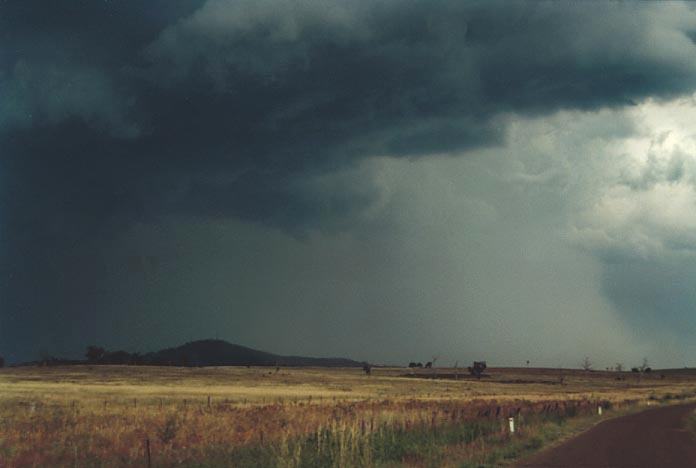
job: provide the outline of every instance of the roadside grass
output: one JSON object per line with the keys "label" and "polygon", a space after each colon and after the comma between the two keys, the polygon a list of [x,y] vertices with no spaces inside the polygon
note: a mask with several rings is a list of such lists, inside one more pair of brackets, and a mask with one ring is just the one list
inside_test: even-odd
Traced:
{"label": "roadside grass", "polygon": [[486,467],[491,467],[512,464],[541,450],[547,450],[559,445],[581,433],[604,421],[643,410],[646,406],[637,402],[621,407],[616,407],[606,412],[601,416],[589,414],[563,418],[550,418],[536,422],[522,429],[519,437],[513,440],[509,444],[494,448],[484,460],[478,460],[473,464],[463,464],[461,468]]}
{"label": "roadside grass", "polygon": [[443,449],[454,444],[469,445],[481,439],[499,433],[500,425],[493,421],[472,421],[447,427],[433,428],[426,426],[412,428],[382,427],[372,432],[362,432],[359,427],[341,425],[321,429],[311,436],[293,441],[285,439],[279,444],[268,447],[251,447],[231,453],[227,461],[227,465],[257,467],[341,467],[370,466],[379,467],[411,465],[422,466],[442,466],[447,454]]}
{"label": "roadside grass", "polygon": [[225,465],[251,467],[353,467],[357,466],[386,467],[412,466],[427,467],[471,467],[494,466],[540,447],[555,434],[560,434],[567,418],[548,415],[529,418],[524,429],[512,435],[507,431],[505,423],[499,420],[469,421],[449,426],[433,428],[426,425],[413,428],[385,427],[372,432],[363,432],[357,427],[340,426],[322,429],[306,438],[294,440],[283,440],[280,444],[264,447],[258,445],[231,452],[227,457],[217,458],[210,466],[219,463]]}

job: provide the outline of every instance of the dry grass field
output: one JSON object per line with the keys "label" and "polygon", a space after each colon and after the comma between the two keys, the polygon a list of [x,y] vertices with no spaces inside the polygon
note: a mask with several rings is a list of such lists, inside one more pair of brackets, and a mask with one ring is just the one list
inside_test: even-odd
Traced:
{"label": "dry grass field", "polygon": [[[475,466],[504,464],[608,416],[649,404],[661,404],[696,397],[696,374],[681,371],[645,374],[539,369],[489,369],[480,381],[447,369],[409,371],[401,368],[375,368],[369,377],[357,369],[327,369],[197,368],[116,366],[13,367],[0,370],[0,467],[31,466]],[[509,434],[508,417],[515,417],[516,433]],[[603,416],[597,415],[599,405],[605,409]]]}

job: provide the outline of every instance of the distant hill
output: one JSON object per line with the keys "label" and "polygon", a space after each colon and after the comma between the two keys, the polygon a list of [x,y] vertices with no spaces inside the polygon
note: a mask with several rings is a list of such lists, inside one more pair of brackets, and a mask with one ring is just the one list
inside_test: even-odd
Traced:
{"label": "distant hill", "polygon": [[312,366],[323,367],[362,367],[363,363],[344,358],[322,358],[278,355],[226,342],[227,341],[210,339],[190,342],[175,348],[168,348],[155,352],[144,354],[141,359],[144,364],[163,365],[204,366],[273,366],[278,365],[286,367]]}

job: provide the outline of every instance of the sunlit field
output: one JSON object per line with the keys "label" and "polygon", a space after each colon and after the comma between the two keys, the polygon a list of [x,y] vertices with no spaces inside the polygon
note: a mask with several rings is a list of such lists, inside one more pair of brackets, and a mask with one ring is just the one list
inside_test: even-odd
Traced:
{"label": "sunlit field", "polygon": [[[0,371],[0,466],[408,466],[458,466],[501,465],[607,417],[647,405],[664,404],[696,397],[696,375],[681,371],[644,374],[548,369],[487,369],[488,376],[479,380],[453,369],[417,370],[377,367],[370,376],[357,369],[194,368],[121,366],[13,367]],[[514,418],[515,432],[510,434],[509,417]]]}

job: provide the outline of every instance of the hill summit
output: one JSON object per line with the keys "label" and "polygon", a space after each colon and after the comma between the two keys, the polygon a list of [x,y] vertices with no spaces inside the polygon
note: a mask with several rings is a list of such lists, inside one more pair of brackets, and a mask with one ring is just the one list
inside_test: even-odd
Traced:
{"label": "hill summit", "polygon": [[325,358],[294,356],[286,356],[274,354],[227,342],[223,340],[206,339],[190,342],[180,346],[161,350],[143,355],[143,361],[148,364],[163,365],[208,366],[273,366],[277,365],[288,367],[308,366],[327,367],[361,367],[363,363],[344,358]]}

